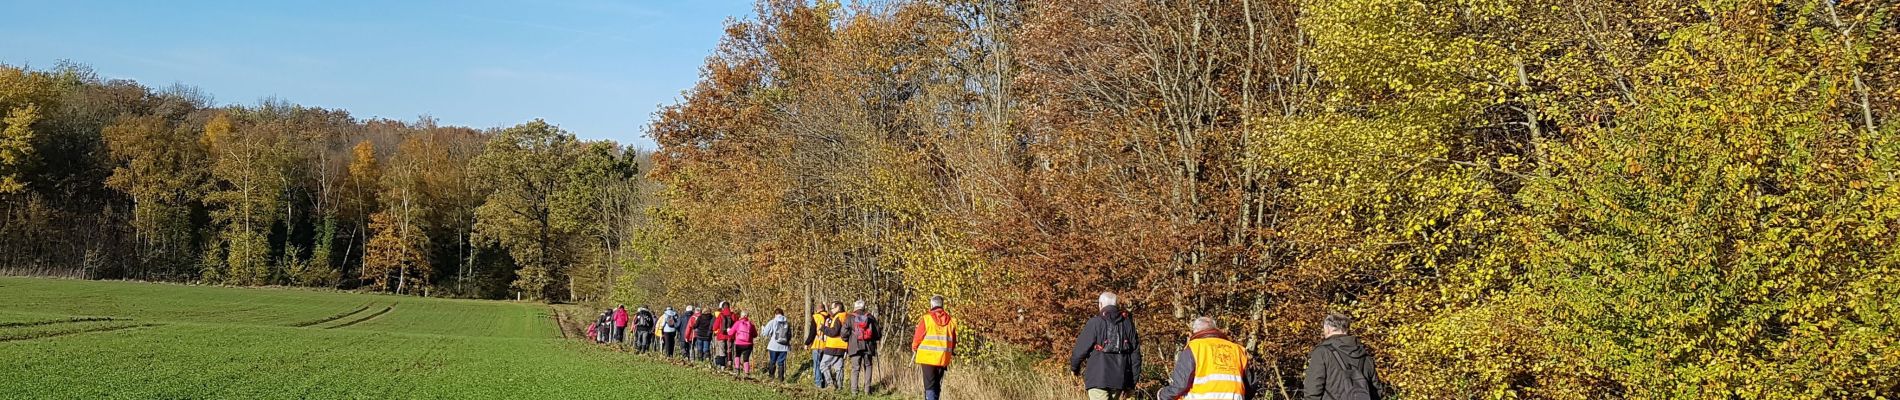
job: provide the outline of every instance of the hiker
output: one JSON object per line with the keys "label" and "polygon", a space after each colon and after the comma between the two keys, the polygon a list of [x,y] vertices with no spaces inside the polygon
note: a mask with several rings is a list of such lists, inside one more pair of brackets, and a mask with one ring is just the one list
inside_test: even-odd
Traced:
{"label": "hiker", "polygon": [[611,323],[612,309],[603,311],[601,315],[597,317],[596,323],[599,327],[595,336],[596,343],[607,343],[611,336]]}
{"label": "hiker", "polygon": [[834,301],[830,306],[831,318],[826,319],[820,329],[821,333],[824,337],[822,355],[824,360],[817,365],[830,383],[832,389],[843,389],[842,371],[848,345],[845,337],[849,332],[842,302]]}
{"label": "hiker", "polygon": [[949,365],[957,340],[957,328],[955,322],[944,308],[944,298],[939,295],[934,295],[929,299],[930,309],[920,320],[916,328],[911,347],[915,353],[914,361],[919,367],[923,382],[924,399],[929,400],[938,400],[941,392],[941,383]]}
{"label": "hiker", "polygon": [[785,380],[786,359],[791,348],[789,344],[789,323],[782,309],[775,309],[773,318],[765,324],[760,334],[766,341],[766,349],[768,353],[768,362],[765,368],[766,375],[776,382],[781,382]]}
{"label": "hiker", "polygon": [[1355,337],[1349,334],[1350,317],[1339,313],[1332,313],[1322,319],[1322,340],[1310,353],[1307,367],[1305,371],[1303,397],[1310,400],[1334,399],[1345,400],[1364,400],[1379,399],[1384,395],[1368,348]]}
{"label": "hiker", "polygon": [[663,313],[659,322],[659,329],[665,356],[669,358],[674,357],[674,351],[679,329],[675,323],[678,319],[679,315],[676,310],[669,306]]}
{"label": "hiker", "polygon": [[825,376],[821,367],[824,357],[822,352],[825,348],[824,336],[821,331],[821,327],[831,318],[831,313],[827,312],[826,306],[820,304],[811,316],[812,321],[807,330],[808,346],[811,351],[812,368],[815,386],[821,389],[826,387]]}
{"label": "hiker", "polygon": [[696,320],[695,309],[693,305],[687,305],[676,321],[676,330],[680,339],[681,347],[681,357],[687,359],[692,359],[694,343],[692,335],[692,322]]}
{"label": "hiker", "polygon": [[680,330],[680,334],[686,337],[686,360],[699,360],[699,315],[703,315],[704,311],[692,305],[686,305],[686,330]]}
{"label": "hiker", "polygon": [[599,324],[598,323],[590,325],[586,329],[586,335],[591,338],[596,337],[597,333],[597,329],[599,328]]}
{"label": "hiker", "polygon": [[643,353],[650,349],[655,334],[651,333],[654,325],[654,315],[646,306],[642,305],[637,310],[633,318],[633,327],[634,345],[637,351]]}
{"label": "hiker", "polygon": [[875,356],[876,345],[880,334],[875,318],[866,309],[864,300],[858,300],[853,305],[854,311],[847,316],[847,354],[849,362],[852,392],[859,392],[862,385],[862,392],[868,394],[871,390],[871,370]]}
{"label": "hiker", "polygon": [[711,351],[711,345],[714,338],[713,333],[714,321],[715,317],[713,313],[702,311],[697,313],[693,326],[693,336],[696,348],[697,361],[710,361],[712,356]]}
{"label": "hiker", "polygon": [[733,354],[733,339],[730,329],[737,317],[730,308],[730,304],[722,300],[719,304],[719,309],[715,311],[712,324],[713,344],[713,364],[717,370],[729,367]]}
{"label": "hiker", "polygon": [[1078,335],[1069,360],[1071,374],[1081,376],[1086,362],[1085,386],[1089,400],[1112,400],[1121,398],[1126,392],[1135,388],[1141,364],[1140,340],[1135,323],[1128,313],[1119,308],[1117,296],[1110,292],[1102,292],[1098,298],[1098,313],[1089,319]]}
{"label": "hiker", "polygon": [[1157,399],[1172,400],[1185,398],[1200,399],[1242,400],[1247,398],[1247,389],[1250,385],[1246,373],[1248,358],[1246,351],[1238,344],[1231,341],[1225,333],[1216,328],[1215,322],[1211,317],[1201,316],[1190,322],[1191,335],[1186,347],[1178,353],[1169,384],[1157,393]]}
{"label": "hiker", "polygon": [[731,365],[736,375],[743,377],[749,376],[752,368],[751,361],[756,333],[755,327],[749,318],[749,314],[743,310],[738,312],[737,317],[729,330],[734,348]]}
{"label": "hiker", "polygon": [[629,315],[624,304],[619,304],[613,311],[612,315],[614,326],[612,342],[623,345],[625,344],[625,332],[630,322]]}

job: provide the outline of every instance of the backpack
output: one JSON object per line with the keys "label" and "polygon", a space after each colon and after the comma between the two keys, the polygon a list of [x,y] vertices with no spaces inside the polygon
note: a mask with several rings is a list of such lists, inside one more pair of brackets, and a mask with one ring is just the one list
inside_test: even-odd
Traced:
{"label": "backpack", "polygon": [[1344,391],[1335,395],[1332,387],[1328,386],[1327,398],[1343,400],[1373,400],[1370,387],[1372,383],[1367,381],[1364,371],[1352,371],[1339,355],[1339,350],[1328,345],[1328,352],[1333,356],[1340,371],[1347,374],[1344,381],[1348,382]]}
{"label": "backpack", "polygon": [[875,338],[873,324],[868,314],[860,315],[853,318],[854,330],[856,339],[861,342],[872,342]]}
{"label": "backpack", "polygon": [[788,328],[788,325],[773,324],[768,323],[773,328],[769,338],[770,343],[782,346],[789,346],[789,342],[785,332]]}
{"label": "backpack", "polygon": [[[1105,353],[1119,354],[1132,352],[1134,348],[1133,342],[1129,339],[1119,323],[1103,318],[1105,330],[1098,337],[1099,341],[1095,346],[1097,351]],[[1127,318],[1126,312],[1121,317]]]}

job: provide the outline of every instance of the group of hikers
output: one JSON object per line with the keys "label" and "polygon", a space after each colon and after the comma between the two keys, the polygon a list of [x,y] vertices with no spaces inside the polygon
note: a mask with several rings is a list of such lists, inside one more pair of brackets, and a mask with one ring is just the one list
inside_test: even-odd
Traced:
{"label": "group of hikers", "polygon": [[631,347],[638,352],[658,351],[668,357],[680,357],[691,361],[708,363],[718,369],[730,371],[736,375],[747,376],[753,371],[752,357],[756,346],[763,341],[769,358],[763,369],[768,376],[783,380],[786,356],[791,351],[789,324],[782,310],[775,310],[773,318],[762,325],[753,323],[750,312],[733,310],[729,302],[720,302],[716,310],[707,310],[689,304],[680,312],[669,306],[657,316],[643,305],[630,315],[624,305],[603,311],[589,328],[591,337],[598,343],[626,344],[626,332],[630,327],[635,333]]}
{"label": "group of hikers", "polygon": [[[675,357],[675,345],[681,343],[679,357],[743,376],[751,375],[754,345],[763,340],[769,358],[762,371],[773,380],[785,382],[787,354],[792,350],[789,320],[779,308],[765,325],[754,325],[747,311],[735,311],[723,300],[714,311],[687,304],[681,312],[668,307],[657,316],[644,306],[629,314],[624,305],[604,311],[588,329],[595,342],[625,345],[627,329],[635,331],[632,347],[636,352],[661,351],[667,357]],[[849,311],[841,301],[822,305],[812,314],[803,341],[811,352],[815,386],[870,394],[883,327],[875,314],[859,299]],[[1070,372],[1083,377],[1088,399],[1120,399],[1136,389],[1142,363],[1142,341],[1133,318],[1119,307],[1116,294],[1105,292],[1098,297],[1098,313],[1090,317],[1079,333],[1069,360]],[[1169,382],[1154,395],[1163,400],[1239,400],[1255,398],[1256,384],[1247,372],[1249,357],[1245,349],[1217,327],[1215,319],[1201,315],[1190,322],[1187,344],[1176,356]],[[1323,317],[1321,340],[1310,353],[1301,395],[1310,400],[1380,399],[1384,394],[1367,348],[1349,333],[1351,318],[1337,313]],[[931,296],[929,309],[917,323],[910,346],[912,359],[922,378],[924,399],[937,400],[957,342],[957,323],[944,308],[944,297]]]}
{"label": "group of hikers", "polygon": [[[1221,400],[1240,400],[1266,396],[1257,392],[1271,383],[1253,381],[1248,372],[1248,355],[1244,347],[1230,339],[1212,317],[1200,316],[1189,322],[1186,346],[1177,354],[1167,385],[1154,394],[1156,399]],[[1118,399],[1134,390],[1140,376],[1142,343],[1133,317],[1119,308],[1116,294],[1105,292],[1098,297],[1098,313],[1090,318],[1079,333],[1069,360],[1070,372],[1084,376],[1084,386],[1090,400]],[[1310,351],[1303,381],[1302,397],[1309,400],[1366,400],[1383,398],[1385,394],[1374,367],[1369,349],[1350,333],[1351,318],[1335,312],[1322,318],[1321,341]]]}

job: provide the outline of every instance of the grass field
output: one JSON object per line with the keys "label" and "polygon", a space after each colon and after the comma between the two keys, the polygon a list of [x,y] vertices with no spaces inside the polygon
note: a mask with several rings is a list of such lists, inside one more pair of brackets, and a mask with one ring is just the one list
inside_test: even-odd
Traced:
{"label": "grass field", "polygon": [[0,277],[0,388],[0,398],[375,398],[764,399],[792,398],[763,386],[743,384],[700,371],[619,353],[563,338],[542,304],[436,299],[285,289],[251,289],[143,283]]}

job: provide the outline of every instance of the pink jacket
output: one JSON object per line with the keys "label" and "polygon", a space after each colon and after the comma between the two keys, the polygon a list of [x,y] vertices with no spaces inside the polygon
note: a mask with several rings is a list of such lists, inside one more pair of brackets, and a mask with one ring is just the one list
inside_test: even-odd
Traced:
{"label": "pink jacket", "polygon": [[616,308],[613,314],[612,318],[616,327],[624,327],[628,325],[628,314],[624,308]]}
{"label": "pink jacket", "polygon": [[755,334],[753,325],[749,319],[740,319],[734,323],[729,331],[733,336],[735,345],[742,346],[748,346],[752,345]]}

